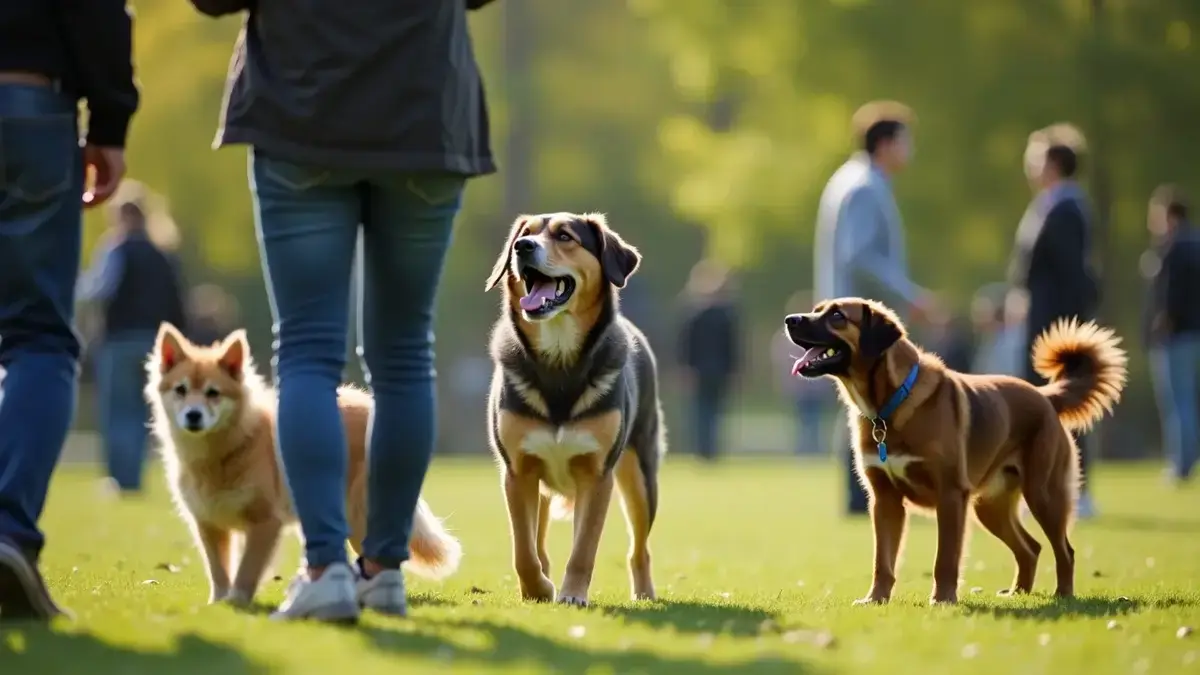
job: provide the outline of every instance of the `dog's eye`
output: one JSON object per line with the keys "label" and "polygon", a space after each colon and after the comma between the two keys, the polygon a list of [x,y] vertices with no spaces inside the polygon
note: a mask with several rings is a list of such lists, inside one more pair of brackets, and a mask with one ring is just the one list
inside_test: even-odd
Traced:
{"label": "dog's eye", "polygon": [[206,389],[204,394],[207,399],[214,400],[219,398],[221,394],[217,389],[211,387]]}
{"label": "dog's eye", "polygon": [[564,242],[568,242],[572,241],[572,237],[567,232],[563,231],[558,233],[557,240]]}
{"label": "dog's eye", "polygon": [[179,396],[184,396],[187,394],[188,390],[186,385],[181,383],[174,388],[174,393]]}
{"label": "dog's eye", "polygon": [[846,321],[846,317],[840,311],[835,309],[830,312],[829,316],[829,320],[831,324],[838,325],[844,325]]}

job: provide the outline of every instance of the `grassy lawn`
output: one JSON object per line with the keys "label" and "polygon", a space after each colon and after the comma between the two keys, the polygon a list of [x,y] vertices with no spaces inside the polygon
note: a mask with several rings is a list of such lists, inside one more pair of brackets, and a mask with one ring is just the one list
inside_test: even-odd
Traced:
{"label": "grassy lawn", "polygon": [[[652,541],[660,602],[631,604],[624,568],[626,537],[616,506],[606,530],[593,585],[593,608],[585,610],[520,603],[510,565],[508,528],[494,468],[485,460],[439,460],[425,494],[463,540],[466,554],[462,571],[442,585],[413,581],[414,605],[410,621],[367,616],[358,628],[273,624],[262,614],[203,605],[207,590],[201,563],[161,489],[140,501],[113,502],[99,498],[92,472],[77,468],[62,470],[52,492],[45,524],[52,539],[45,561],[51,588],[78,618],[46,628],[0,627],[0,673],[6,675],[103,674],[378,673],[847,673],[851,672],[1013,674],[1200,673],[1200,634],[1176,637],[1181,626],[1200,626],[1200,491],[1162,488],[1156,466],[1105,466],[1095,479],[1102,516],[1077,527],[1073,539],[1078,555],[1078,600],[1052,600],[1052,555],[1044,551],[1035,596],[1013,600],[993,597],[1010,580],[1013,568],[1007,549],[982,531],[975,531],[964,565],[962,603],[956,608],[928,608],[934,541],[933,522],[918,518],[911,529],[897,598],[887,608],[851,607],[870,582],[871,543],[868,525],[838,517],[840,479],[827,462],[805,463],[783,459],[735,460],[717,468],[700,467],[683,457],[672,457],[665,469],[661,512]],[[569,546],[569,524],[559,522],[551,538],[555,577],[560,576]],[[285,584],[276,580],[259,593],[264,603],[278,602]],[[290,572],[297,557],[290,542],[279,571]]]}

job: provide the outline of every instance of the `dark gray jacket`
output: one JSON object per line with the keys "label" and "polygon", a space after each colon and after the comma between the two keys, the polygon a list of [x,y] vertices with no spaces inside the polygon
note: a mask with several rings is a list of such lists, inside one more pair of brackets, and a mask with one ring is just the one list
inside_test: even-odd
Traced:
{"label": "dark gray jacket", "polygon": [[234,49],[221,124],[214,145],[249,144],[266,154],[291,161],[352,168],[445,171],[471,176],[495,172],[484,92],[467,27],[466,11],[487,5],[490,0],[190,0],[199,11],[212,17],[248,10],[245,27]]}

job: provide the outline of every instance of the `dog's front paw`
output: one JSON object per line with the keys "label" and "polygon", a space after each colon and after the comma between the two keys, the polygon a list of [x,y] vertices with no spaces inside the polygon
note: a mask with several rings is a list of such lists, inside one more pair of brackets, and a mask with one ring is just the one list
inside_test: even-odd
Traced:
{"label": "dog's front paw", "polygon": [[558,603],[578,607],[585,608],[589,605],[587,598],[568,595],[563,594],[558,597]]}
{"label": "dog's front paw", "polygon": [[889,598],[885,596],[878,596],[873,594],[853,601],[853,606],[876,605],[888,604]]}
{"label": "dog's front paw", "polygon": [[931,597],[930,602],[931,605],[954,605],[958,603],[957,593],[950,592],[952,593],[936,593]]}
{"label": "dog's front paw", "polygon": [[251,605],[252,599],[250,594],[240,590],[235,589],[228,592],[222,600],[225,603],[238,608],[244,608]]}
{"label": "dog's front paw", "polygon": [[230,593],[230,589],[226,588],[215,588],[210,591],[210,595],[208,600],[208,604],[211,605],[223,602]]}
{"label": "dog's front paw", "polygon": [[521,582],[521,598],[527,601],[546,602],[550,602],[554,600],[556,591],[554,584],[547,577],[544,576],[530,583]]}

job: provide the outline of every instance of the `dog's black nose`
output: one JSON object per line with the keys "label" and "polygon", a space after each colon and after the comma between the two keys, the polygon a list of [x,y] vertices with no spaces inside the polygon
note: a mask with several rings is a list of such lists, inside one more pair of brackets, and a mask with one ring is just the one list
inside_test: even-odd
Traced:
{"label": "dog's black nose", "polygon": [[805,317],[801,314],[794,314],[788,315],[785,319],[785,325],[789,327],[796,327],[804,323]]}
{"label": "dog's black nose", "polygon": [[521,238],[516,241],[514,245],[514,249],[518,255],[527,255],[533,252],[537,247],[537,243],[531,239],[525,238]]}
{"label": "dog's black nose", "polygon": [[201,425],[203,418],[201,411],[193,409],[186,412],[185,417],[185,421],[189,427],[197,428]]}

